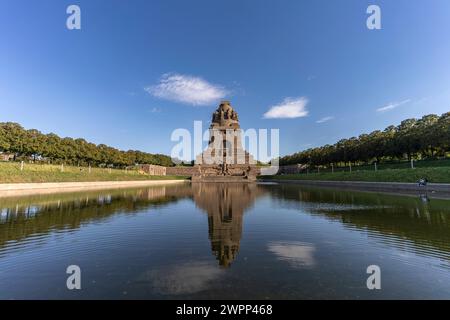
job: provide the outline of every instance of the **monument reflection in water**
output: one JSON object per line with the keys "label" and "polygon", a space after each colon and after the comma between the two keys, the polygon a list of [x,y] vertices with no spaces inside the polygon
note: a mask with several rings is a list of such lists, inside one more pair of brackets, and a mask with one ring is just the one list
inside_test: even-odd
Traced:
{"label": "monument reflection in water", "polygon": [[198,207],[207,212],[208,218],[209,237],[211,241],[211,247],[221,266],[228,267],[236,257],[238,252],[242,234],[243,217],[245,210],[254,203],[257,196],[261,195],[262,191],[256,184],[238,183],[228,183],[224,184],[216,183],[196,183],[192,184],[193,198]]}
{"label": "monument reflection in water", "polygon": [[[0,198],[0,299],[99,299],[265,299],[412,298],[450,298],[450,200],[431,199],[426,203],[417,196],[398,196],[318,188],[307,188],[289,184],[227,183],[193,183],[168,186],[14,198]],[[66,267],[78,264],[82,271],[82,290],[72,291],[66,289]],[[368,290],[366,268],[374,263],[382,269],[382,290]]]}

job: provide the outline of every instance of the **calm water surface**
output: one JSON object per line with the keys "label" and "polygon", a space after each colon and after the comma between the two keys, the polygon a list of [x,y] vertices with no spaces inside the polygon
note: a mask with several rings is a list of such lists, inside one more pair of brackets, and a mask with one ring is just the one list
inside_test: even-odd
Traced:
{"label": "calm water surface", "polygon": [[[285,184],[214,184],[210,183],[82,193],[14,198],[0,198],[0,299],[69,299],[73,298],[152,299],[311,299],[450,298],[450,201],[411,196],[398,196],[303,187]],[[82,291],[69,291],[66,287],[66,267],[77,264],[82,270]],[[370,264],[381,267],[382,290],[368,290],[366,269]]]}

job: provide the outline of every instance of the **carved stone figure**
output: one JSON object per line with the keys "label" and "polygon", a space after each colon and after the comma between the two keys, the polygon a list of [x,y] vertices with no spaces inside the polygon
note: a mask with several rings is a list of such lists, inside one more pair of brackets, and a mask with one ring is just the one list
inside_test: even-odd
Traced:
{"label": "carved stone figure", "polygon": [[212,122],[218,122],[219,120],[219,114],[216,110],[213,114],[212,118]]}

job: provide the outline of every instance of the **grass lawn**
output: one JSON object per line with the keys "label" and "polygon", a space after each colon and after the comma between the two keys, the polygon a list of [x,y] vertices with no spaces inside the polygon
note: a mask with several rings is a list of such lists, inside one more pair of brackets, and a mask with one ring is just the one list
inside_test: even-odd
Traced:
{"label": "grass lawn", "polygon": [[51,182],[83,182],[106,181],[123,181],[146,180],[158,180],[181,179],[186,179],[186,177],[174,176],[151,176],[132,170],[127,171],[119,169],[91,168],[90,174],[88,168],[84,167],[78,167],[64,166],[64,171],[61,173],[61,166],[57,165],[24,164],[24,170],[20,171],[20,163],[10,162],[0,162],[0,183],[28,183]]}
{"label": "grass lawn", "polygon": [[294,174],[267,176],[260,176],[259,179],[294,180],[312,180],[335,181],[360,181],[383,182],[417,182],[419,179],[424,177],[428,179],[430,183],[450,183],[450,167],[422,167],[424,168],[406,169],[387,169],[375,171],[371,171],[365,170],[349,172],[349,171],[344,172],[326,173]]}

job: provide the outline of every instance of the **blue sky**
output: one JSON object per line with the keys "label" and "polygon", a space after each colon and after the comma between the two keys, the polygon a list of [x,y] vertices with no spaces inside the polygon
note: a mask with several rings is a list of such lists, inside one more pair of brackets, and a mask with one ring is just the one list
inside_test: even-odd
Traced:
{"label": "blue sky", "polygon": [[[123,149],[132,149],[169,154],[175,143],[170,141],[171,132],[177,128],[192,129],[194,120],[209,122],[212,113],[222,98],[230,100],[239,114],[242,128],[280,128],[281,155],[325,144],[398,123],[403,119],[431,113],[441,114],[450,110],[450,0],[378,1],[349,0],[331,1],[192,0],[130,1],[65,1],[61,0],[45,1],[0,0],[0,121],[16,121],[28,128],[36,128],[45,133],[54,132],[62,136],[81,137],[96,143],[103,143]],[[66,9],[71,3],[81,7],[81,30],[67,30],[66,25]],[[382,30],[369,30],[366,26],[366,9],[371,4],[380,5]]]}

